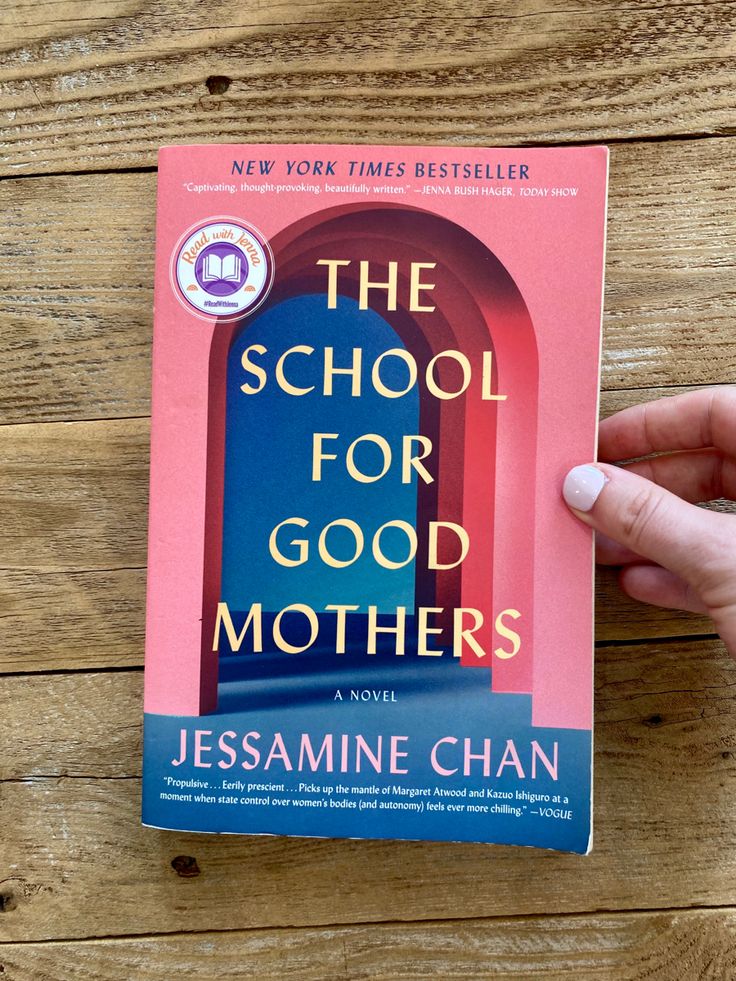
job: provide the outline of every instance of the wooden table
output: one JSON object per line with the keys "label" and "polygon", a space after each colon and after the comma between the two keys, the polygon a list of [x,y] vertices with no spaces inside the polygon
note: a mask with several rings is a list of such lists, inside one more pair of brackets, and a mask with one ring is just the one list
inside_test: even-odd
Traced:
{"label": "wooden table", "polygon": [[623,7],[594,0],[439,5],[415,0],[237,3],[43,0],[3,4],[0,70],[1,348],[2,590],[0,664],[0,973],[4,979],[419,979],[732,979],[736,968],[736,668],[704,619],[640,606],[621,598],[612,575],[600,579],[597,625],[596,837],[590,858],[491,846],[199,836],[145,830],[139,823],[141,713],[155,166],[157,145],[170,142],[337,141],[520,145],[607,142],[612,149],[602,403],[604,412],[700,384],[736,381],[733,188],[735,83],[733,2],[629,2]]}

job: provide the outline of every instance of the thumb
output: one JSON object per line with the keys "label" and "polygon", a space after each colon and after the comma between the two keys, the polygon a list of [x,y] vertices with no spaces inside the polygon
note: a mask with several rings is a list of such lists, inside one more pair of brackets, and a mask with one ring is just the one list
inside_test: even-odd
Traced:
{"label": "thumb", "polygon": [[658,485],[626,469],[606,464],[589,464],[573,468],[567,475],[563,487],[563,495],[566,502],[579,518],[639,555],[675,572],[697,588],[702,584],[703,575],[713,559],[721,553],[719,516],[690,504]]}

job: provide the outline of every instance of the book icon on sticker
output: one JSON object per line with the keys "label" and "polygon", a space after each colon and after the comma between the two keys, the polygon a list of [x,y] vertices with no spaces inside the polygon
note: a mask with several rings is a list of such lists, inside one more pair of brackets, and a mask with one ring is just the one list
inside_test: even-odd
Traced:
{"label": "book icon on sticker", "polygon": [[202,264],[201,277],[204,282],[231,282],[241,284],[241,264],[242,255],[233,251],[221,256],[211,253],[205,256]]}
{"label": "book icon on sticker", "polygon": [[273,281],[274,263],[270,246],[262,234],[245,221],[222,217],[196,224],[181,236],[171,258],[171,282],[180,301],[190,310],[199,315],[225,320],[237,318],[256,309],[268,295]]}

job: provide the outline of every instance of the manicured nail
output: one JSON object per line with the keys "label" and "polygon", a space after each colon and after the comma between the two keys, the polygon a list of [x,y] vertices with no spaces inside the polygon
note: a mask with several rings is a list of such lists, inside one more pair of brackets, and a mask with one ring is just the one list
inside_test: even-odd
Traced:
{"label": "manicured nail", "polygon": [[573,468],[566,476],[563,487],[563,496],[566,502],[570,507],[580,511],[587,512],[592,509],[602,489],[609,479],[601,470],[591,465],[581,465]]}

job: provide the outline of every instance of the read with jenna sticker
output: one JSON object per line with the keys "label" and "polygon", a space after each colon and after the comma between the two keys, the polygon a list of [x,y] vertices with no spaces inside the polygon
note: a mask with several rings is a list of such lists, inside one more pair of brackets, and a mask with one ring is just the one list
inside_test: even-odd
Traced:
{"label": "read with jenna sticker", "polygon": [[588,853],[591,844],[593,605],[592,532],[570,514],[560,497],[563,478],[572,466],[595,458],[598,399],[608,157],[606,147],[511,149],[401,146],[214,145],[165,147],[159,153],[144,724],[143,823],[160,828],[204,832],[507,843]]}

